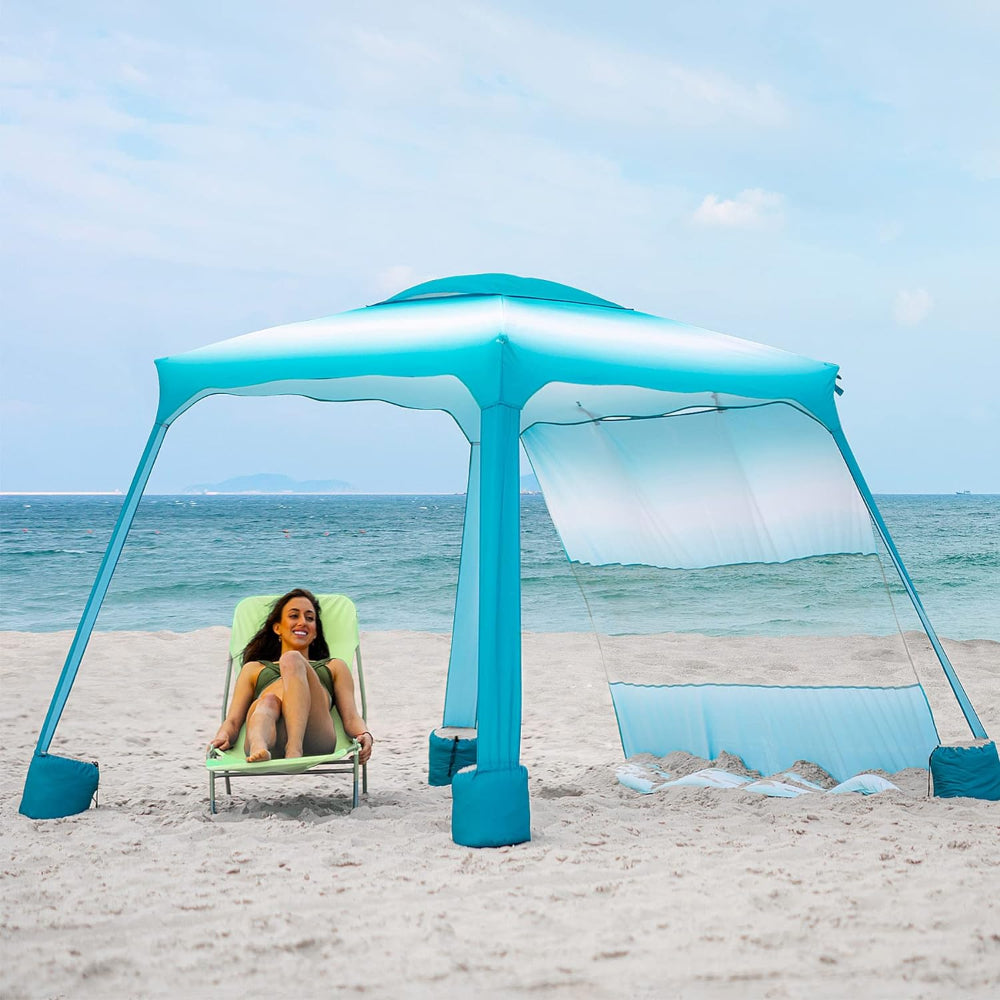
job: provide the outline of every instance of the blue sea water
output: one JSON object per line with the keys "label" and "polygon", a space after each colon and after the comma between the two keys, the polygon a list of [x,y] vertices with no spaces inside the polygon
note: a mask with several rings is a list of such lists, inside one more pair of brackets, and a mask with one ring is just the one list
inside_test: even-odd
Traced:
{"label": "blue sea water", "polygon": [[[229,623],[235,603],[246,594],[280,592],[298,585],[353,595],[364,629],[451,630],[465,501],[463,496],[281,496],[151,496],[143,499],[96,627],[107,630],[186,630]],[[522,496],[523,628],[534,631],[697,632],[708,634],[885,634],[903,628],[920,627],[891,567],[872,557],[828,556],[775,566],[747,565],[695,571],[569,565],[540,495]],[[0,630],[47,631],[76,628],[120,506],[119,496],[4,496],[0,500]],[[939,634],[950,638],[1000,638],[1000,496],[888,496],[879,497],[880,507]]]}

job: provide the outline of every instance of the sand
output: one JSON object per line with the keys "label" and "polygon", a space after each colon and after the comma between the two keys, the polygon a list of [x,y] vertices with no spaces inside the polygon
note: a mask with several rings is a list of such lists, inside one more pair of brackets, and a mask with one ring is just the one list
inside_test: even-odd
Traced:
{"label": "sand", "polygon": [[[0,635],[3,744],[0,868],[0,997],[282,996],[461,997],[992,997],[1000,995],[1000,803],[928,799],[918,779],[903,790],[870,797],[818,795],[783,800],[718,789],[677,788],[643,796],[617,784],[614,769],[623,761],[605,676],[591,636],[525,636],[523,760],[531,775],[532,841],[492,851],[461,848],[450,840],[450,790],[426,785],[427,734],[440,722],[448,637],[413,633],[363,635],[374,746],[368,798],[351,813],[347,778],[245,779],[210,817],[202,753],[219,717],[227,629],[189,633],[96,633],[51,750],[101,762],[100,807],[64,820],[33,821],[16,814],[26,767],[71,635],[10,633]],[[1000,730],[1000,642],[947,642],[950,654],[989,732]],[[878,657],[879,640],[848,640],[861,661]],[[717,641],[684,638],[689,654],[704,657]]]}

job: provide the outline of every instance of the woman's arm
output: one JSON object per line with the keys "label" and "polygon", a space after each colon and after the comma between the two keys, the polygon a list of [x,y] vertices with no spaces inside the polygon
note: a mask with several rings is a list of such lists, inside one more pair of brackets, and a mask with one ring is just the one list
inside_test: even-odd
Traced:
{"label": "woman's arm", "polygon": [[335,703],[347,734],[360,741],[359,763],[365,764],[370,757],[374,740],[367,730],[367,724],[356,708],[354,678],[344,660],[333,658],[327,663],[333,678]]}
{"label": "woman's arm", "polygon": [[251,661],[243,666],[237,680],[227,715],[210,746],[225,750],[231,748],[238,736],[254,697],[256,683],[262,664],[256,661]]}

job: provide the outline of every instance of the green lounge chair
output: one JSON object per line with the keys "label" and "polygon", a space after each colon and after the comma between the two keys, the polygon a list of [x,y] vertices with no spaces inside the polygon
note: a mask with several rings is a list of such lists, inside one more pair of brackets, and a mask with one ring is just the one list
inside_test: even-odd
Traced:
{"label": "green lounge chair", "polygon": [[[230,780],[234,777],[273,775],[353,773],[352,809],[359,803],[359,770],[362,776],[362,790],[367,795],[367,764],[359,765],[360,743],[347,735],[335,705],[331,711],[338,738],[335,750],[330,754],[247,763],[244,752],[245,723],[232,747],[225,751],[210,747],[205,763],[208,771],[210,811],[216,813],[215,781],[224,777],[227,794],[231,794]],[[340,658],[351,668],[355,665],[358,685],[360,689],[362,717],[367,717],[367,705],[361,657],[357,613],[353,602],[344,595],[317,595],[321,620],[331,657]],[[249,640],[262,625],[279,595],[246,597],[236,607],[232,626],[222,708],[222,721],[226,717],[230,690],[242,667],[242,652]]]}

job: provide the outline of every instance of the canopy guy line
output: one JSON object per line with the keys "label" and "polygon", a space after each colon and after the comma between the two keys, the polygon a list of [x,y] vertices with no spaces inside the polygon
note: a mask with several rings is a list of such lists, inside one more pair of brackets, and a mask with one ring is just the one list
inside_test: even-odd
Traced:
{"label": "canopy guy line", "polygon": [[899,634],[914,677],[917,683],[922,683],[913,657],[906,639],[905,632],[901,624],[886,573],[881,554],[877,546],[875,554],[880,570],[884,586]]}

